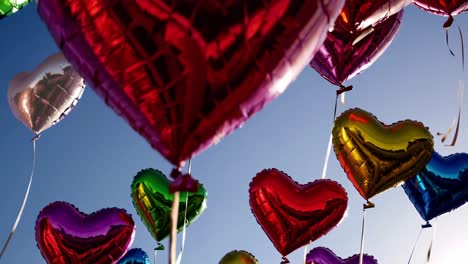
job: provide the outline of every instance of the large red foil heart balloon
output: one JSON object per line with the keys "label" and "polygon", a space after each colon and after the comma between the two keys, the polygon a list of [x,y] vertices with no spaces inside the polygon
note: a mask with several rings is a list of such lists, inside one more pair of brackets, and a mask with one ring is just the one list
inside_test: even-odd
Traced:
{"label": "large red foil heart balloon", "polygon": [[38,11],[65,55],[110,107],[120,115],[157,150],[177,167],[197,153],[215,143],[241,125],[253,114],[282,93],[306,65],[321,44],[344,4],[344,0],[267,0],[263,1],[241,0],[209,0],[205,1],[183,0],[142,0],[134,1],[116,0],[112,1],[90,0],[48,0],[39,2]]}
{"label": "large red foil heart balloon", "polygon": [[326,234],[338,224],[342,219],[347,208],[348,200],[347,194],[343,187],[334,181],[322,179],[303,185],[299,184],[294,181],[285,173],[276,169],[270,169],[262,171],[255,176],[250,184],[250,204],[252,211],[258,222],[279,252],[284,256]]}
{"label": "large red foil heart balloon", "polygon": [[135,225],[131,217],[125,210],[116,208],[107,208],[88,215],[81,212],[72,205],[65,202],[55,202],[45,207],[39,214],[35,226],[37,244],[44,258],[48,264],[76,264],[80,263],[107,264],[117,263],[118,260],[123,257],[131,245],[133,241],[135,230]]}
{"label": "large red foil heart balloon", "polygon": [[393,40],[399,29],[403,11],[402,9],[400,12],[392,16],[368,30],[356,30],[355,28],[350,31],[349,27],[353,27],[344,16],[340,16],[337,20],[334,30],[328,33],[327,38],[322,46],[309,65],[322,75],[326,79],[333,84],[338,86],[342,86],[344,82],[352,78],[372,65],[383,53]]}

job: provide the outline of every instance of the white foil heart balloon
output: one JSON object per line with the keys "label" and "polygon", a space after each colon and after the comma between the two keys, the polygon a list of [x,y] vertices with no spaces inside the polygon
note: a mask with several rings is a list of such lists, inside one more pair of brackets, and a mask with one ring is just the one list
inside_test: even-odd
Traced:
{"label": "white foil heart balloon", "polygon": [[22,72],[17,74],[10,82],[8,90],[8,99],[10,107],[16,118],[37,135],[61,120],[67,115],[76,104],[80,98],[84,90],[84,81],[65,58],[62,53],[58,53],[47,58],[35,69],[31,72]]}

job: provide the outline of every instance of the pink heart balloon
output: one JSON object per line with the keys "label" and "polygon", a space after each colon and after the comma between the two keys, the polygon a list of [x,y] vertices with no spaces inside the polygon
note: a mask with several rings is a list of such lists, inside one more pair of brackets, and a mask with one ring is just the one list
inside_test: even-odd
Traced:
{"label": "pink heart balloon", "polygon": [[328,33],[327,38],[324,43],[310,63],[310,66],[323,76],[327,80],[331,83],[337,86],[343,86],[344,82],[352,78],[372,65],[383,53],[393,40],[399,29],[403,12],[403,10],[384,21],[366,30],[358,31],[348,31],[348,29],[340,27],[335,27],[333,31]]}
{"label": "pink heart balloon", "polygon": [[30,72],[22,72],[17,74],[10,82],[8,90],[8,101],[11,109],[17,119],[21,121],[24,125],[36,134],[40,133],[62,120],[74,108],[84,91],[84,81],[67,60],[62,53],[57,53],[45,59],[37,68]]}
{"label": "pink heart balloon", "polygon": [[120,0],[108,1],[86,0],[48,0],[39,2],[38,11],[52,35],[66,56],[109,106],[124,119],[170,162],[177,166],[213,144],[240,126],[267,103],[279,96],[308,63],[325,38],[327,32],[344,4],[344,0],[296,0],[234,1],[212,0],[203,1],[187,0],[146,0],[130,1]]}

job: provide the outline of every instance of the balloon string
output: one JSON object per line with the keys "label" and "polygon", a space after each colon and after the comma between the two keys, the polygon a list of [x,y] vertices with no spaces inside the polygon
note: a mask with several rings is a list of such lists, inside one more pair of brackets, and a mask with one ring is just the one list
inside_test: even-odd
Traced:
{"label": "balloon string", "polygon": [[423,230],[423,228],[422,226],[417,237],[416,241],[414,243],[410,256],[408,262],[408,264],[410,264],[411,260],[413,255],[418,242],[420,238],[420,236]]}
{"label": "balloon string", "polygon": [[364,240],[365,222],[365,215],[366,209],[364,205],[363,210],[362,224],[361,233],[360,250],[359,260],[359,264],[363,264],[363,256],[364,244]]}
{"label": "balloon string", "polygon": [[304,250],[303,263],[306,264],[306,259],[308,251],[308,244],[306,244],[304,248]]}
{"label": "balloon string", "polygon": [[[453,21],[453,17],[450,17],[448,21],[444,24],[444,27],[446,31],[446,44],[448,48],[451,55],[454,56],[456,55],[454,53],[450,46],[449,41],[449,30],[451,25],[454,20]],[[464,44],[463,33],[460,26],[456,22],[459,33],[461,44],[461,56],[462,68],[464,72],[464,49]]]}
{"label": "balloon string", "polygon": [[458,121],[456,122],[455,123],[455,118],[452,122],[452,123],[446,133],[444,134],[438,132],[437,134],[438,136],[442,136],[441,141],[443,144],[452,131],[456,123],[456,127],[454,135],[454,136],[451,143],[444,146],[455,146],[458,137],[459,131],[460,126],[461,114],[463,99],[463,83],[461,79],[459,82],[459,89],[458,94],[460,98],[458,116],[456,120]]}
{"label": "balloon string", "polygon": [[426,264],[428,264],[430,263],[430,259],[432,251],[432,248],[435,241],[436,230],[437,224],[437,217],[435,220],[433,231],[432,237],[428,250],[426,260]]}
{"label": "balloon string", "polygon": [[35,169],[36,157],[36,142],[39,138],[39,135],[36,135],[32,140],[33,151],[33,155],[32,168],[29,179],[29,181],[25,195],[23,199],[23,202],[15,222],[7,239],[0,253],[0,260],[1,258],[5,252],[12,238],[12,237],[16,230],[20,220],[21,220],[26,204],[28,199],[33,178]]}
{"label": "balloon string", "polygon": [[175,264],[176,262],[176,257],[177,235],[177,230],[178,214],[179,208],[180,194],[179,190],[174,193],[174,199],[172,204],[171,213],[171,225],[170,242],[170,246],[169,263],[171,264]]}
{"label": "balloon string", "polygon": [[[177,257],[177,259],[176,263],[179,264],[181,263],[181,261],[183,254],[185,246],[186,234],[187,217],[188,205],[188,192],[186,192],[185,195],[186,195],[184,217],[183,227],[182,234],[182,238],[180,251]],[[188,174],[191,174],[191,167],[192,163],[190,158],[188,165]]]}

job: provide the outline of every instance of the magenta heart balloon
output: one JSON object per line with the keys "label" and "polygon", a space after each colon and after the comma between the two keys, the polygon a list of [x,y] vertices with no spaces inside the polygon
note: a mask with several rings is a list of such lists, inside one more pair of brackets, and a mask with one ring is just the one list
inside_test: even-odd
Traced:
{"label": "magenta heart balloon", "polygon": [[[334,254],[330,249],[322,247],[318,247],[313,249],[307,254],[306,259],[306,264],[359,264],[360,255],[354,255],[351,257],[344,259],[342,259]],[[363,256],[363,260],[362,264],[378,264],[377,260],[373,257],[365,254]]]}
{"label": "magenta heart balloon", "polygon": [[337,86],[342,86],[344,82],[352,78],[372,65],[383,53],[393,40],[399,30],[403,12],[403,10],[378,24],[365,30],[357,31],[350,31],[346,28],[342,27],[335,27],[333,31],[328,33],[327,38],[324,43],[310,63],[310,66],[323,76],[327,80],[331,83]]}
{"label": "magenta heart balloon", "polygon": [[45,207],[39,214],[37,219],[35,228],[37,245],[47,263],[52,264],[90,263],[97,264],[109,264],[116,263],[127,252],[133,241],[135,230],[135,225],[131,216],[125,210],[116,208],[107,208],[88,215],[81,212],[72,205],[65,202],[54,202]]}
{"label": "magenta heart balloon", "polygon": [[179,166],[199,152],[214,144],[240,126],[266,104],[281,94],[307,64],[320,46],[343,5],[345,0],[288,0],[238,1],[210,0],[205,1],[183,0],[94,1],[86,0],[45,0],[38,3],[38,12],[65,55],[85,79],[115,112],[120,115],[158,151],[175,166]]}

